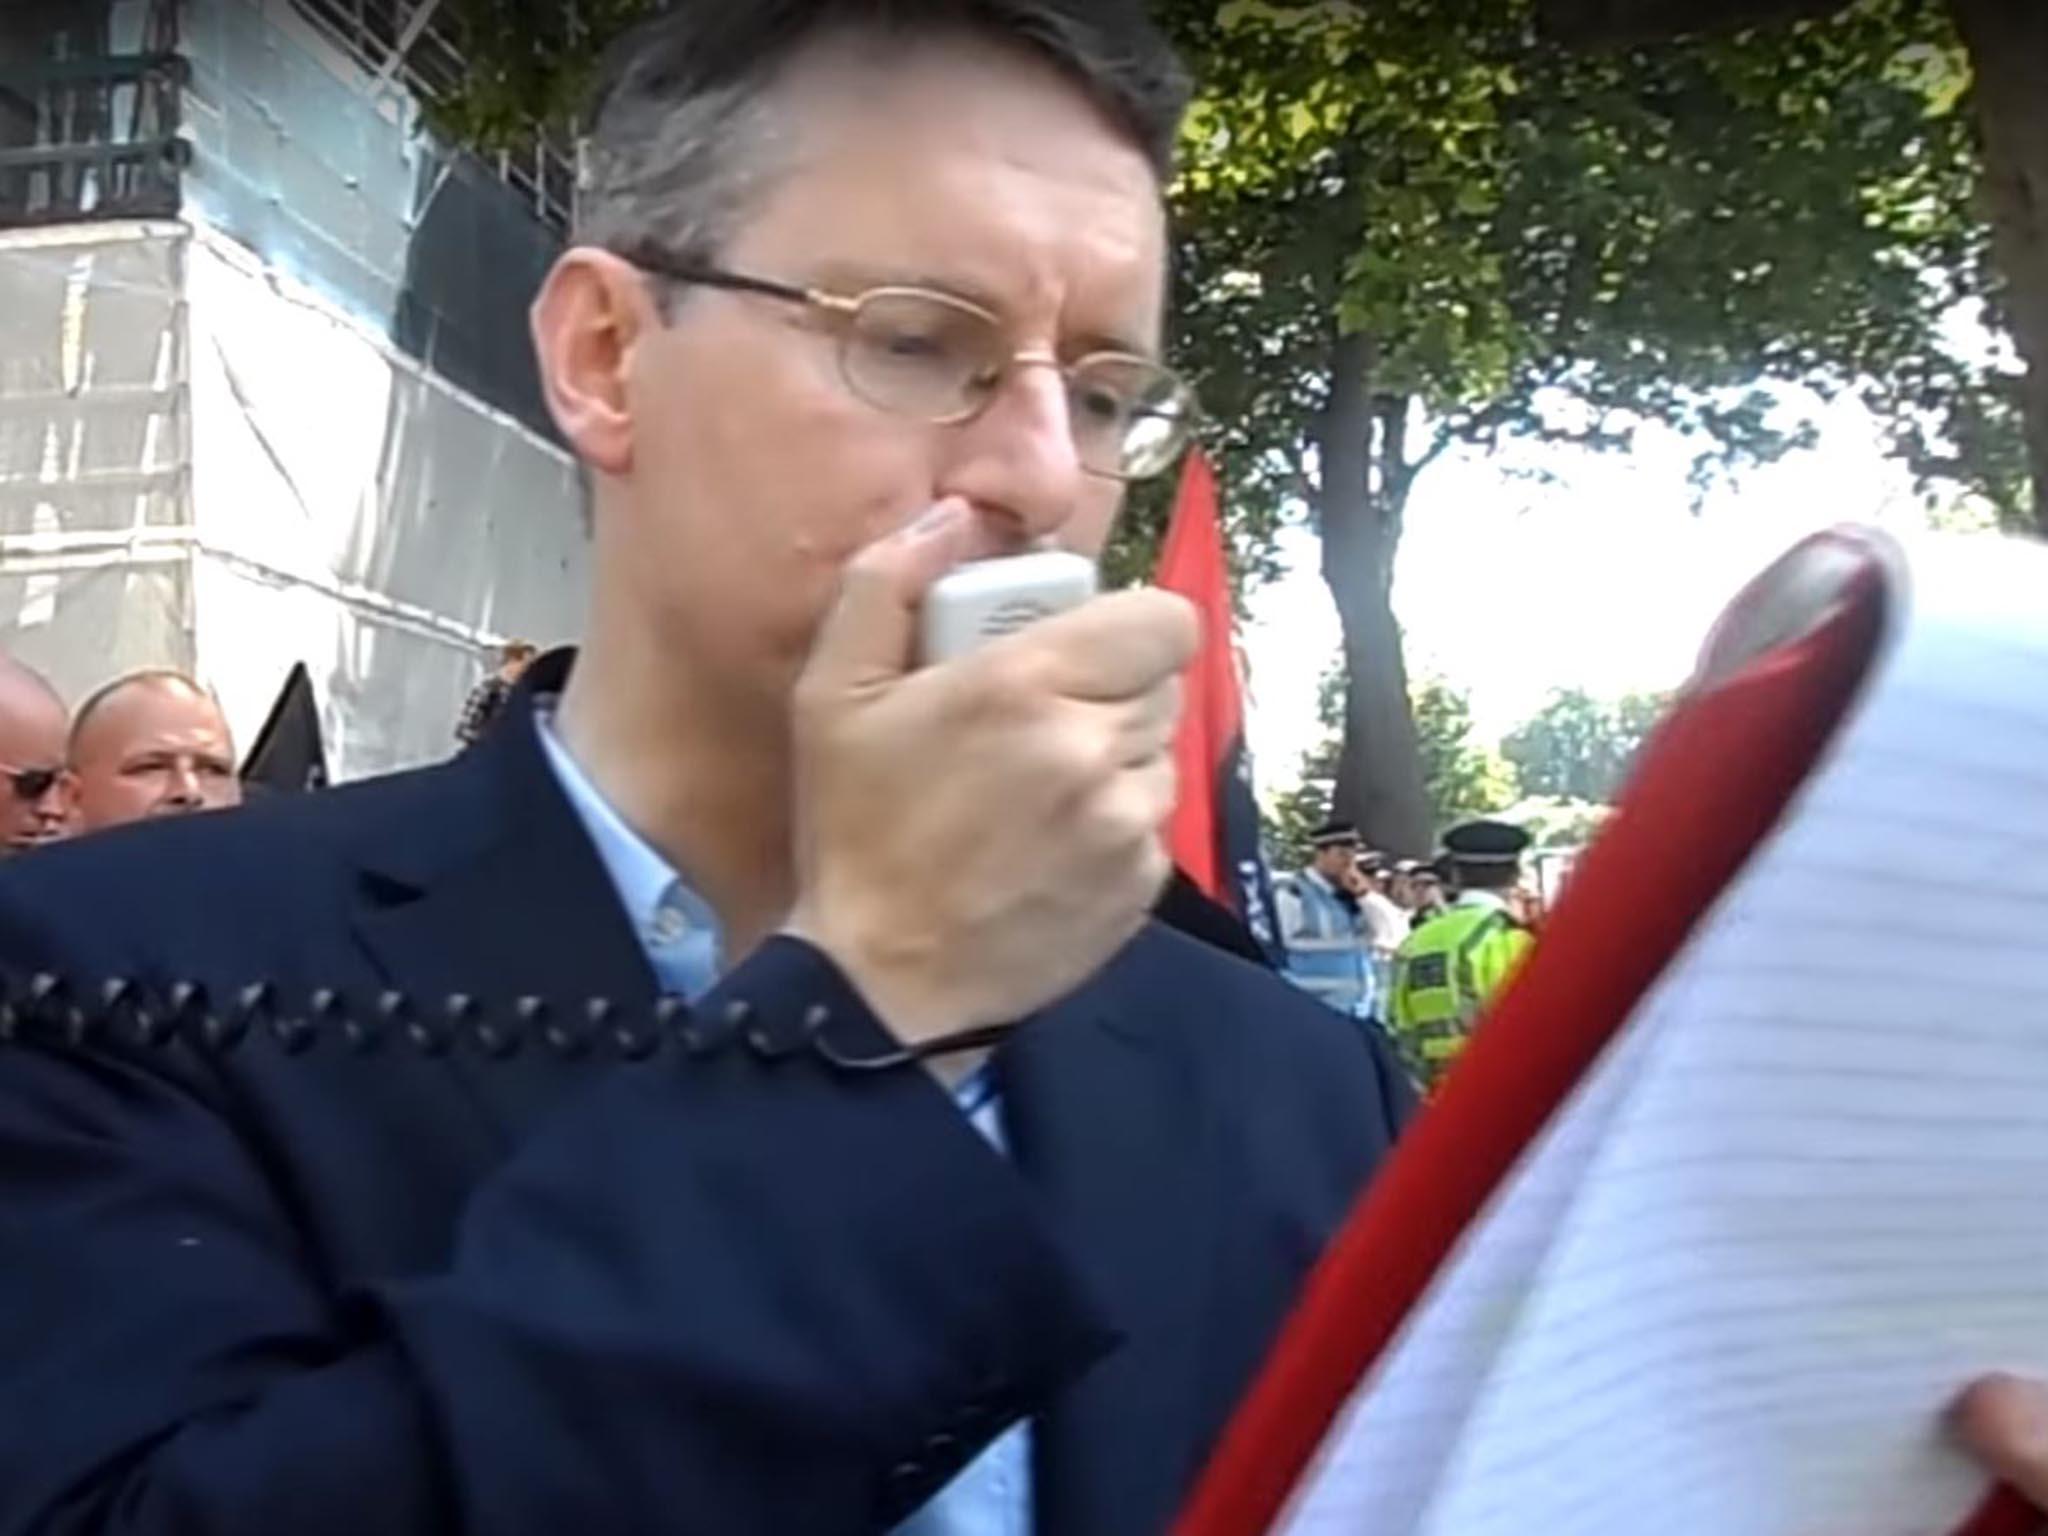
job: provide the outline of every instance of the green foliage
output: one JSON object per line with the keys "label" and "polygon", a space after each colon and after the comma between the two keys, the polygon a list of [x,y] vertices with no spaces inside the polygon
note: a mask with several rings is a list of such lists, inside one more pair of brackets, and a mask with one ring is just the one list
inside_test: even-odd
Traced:
{"label": "green foliage", "polygon": [[[1454,441],[1490,447],[1514,439],[1624,450],[1647,419],[1697,433],[1700,483],[1728,467],[1769,460],[1811,439],[1811,423],[1763,385],[1799,383],[1866,397],[1932,495],[1963,487],[2015,522],[2027,511],[2016,367],[1985,348],[1958,353],[1944,324],[1957,306],[1997,328],[1985,229],[1971,210],[1977,155],[1959,102],[1969,68],[1940,8],[1929,0],[1858,0],[1840,18],[1583,57],[1538,42],[1531,0],[1373,0],[1373,4],[1163,0],[1154,7],[1202,80],[1176,188],[1178,355],[1203,388],[1240,564],[1254,578],[1271,574],[1272,534],[1316,503],[1320,467],[1306,445],[1328,395],[1330,347],[1338,331],[1369,335],[1376,411],[1372,493],[1397,523],[1413,475]],[[603,43],[656,0],[445,0],[472,74],[464,90],[433,105],[433,121],[462,140],[493,148],[519,143],[540,122],[566,129]],[[1136,498],[1111,562],[1125,576],[1147,569],[1169,502],[1157,494]]]}
{"label": "green foliage", "polygon": [[1611,814],[1611,807],[1605,804],[1563,797],[1532,796],[1505,808],[1502,816],[1530,833],[1535,849],[1580,848],[1590,843]]}
{"label": "green foliage", "polygon": [[[1411,692],[1425,776],[1436,826],[1440,830],[1460,820],[1500,810],[1515,801],[1521,790],[1512,767],[1499,752],[1475,738],[1468,695],[1443,678],[1422,678]],[[1294,785],[1274,798],[1263,819],[1267,847],[1283,868],[1307,861],[1309,833],[1329,815],[1337,768],[1344,703],[1342,670],[1334,667],[1324,674],[1319,685],[1318,714],[1326,735],[1304,756]]]}
{"label": "green foliage", "polygon": [[1441,678],[1420,679],[1411,692],[1426,785],[1435,826],[1438,831],[1466,819],[1499,811],[1513,802],[1521,790],[1516,771],[1499,751],[1475,740],[1468,695]]}
{"label": "green foliage", "polygon": [[1522,789],[1530,795],[1600,803],[1611,803],[1650,730],[1663,713],[1669,700],[1657,695],[1631,695],[1613,703],[1601,702],[1579,689],[1555,690],[1541,711],[1503,739],[1502,753],[1517,771]]}
{"label": "green foliage", "polygon": [[1261,806],[1262,841],[1276,871],[1304,866],[1310,855],[1309,838],[1314,829],[1328,817],[1337,763],[1337,743],[1334,737],[1326,744],[1304,758],[1296,783]]}
{"label": "green foliage", "polygon": [[461,0],[443,0],[434,24],[446,32],[469,66],[461,91],[443,94],[423,104],[428,121],[444,137],[484,152],[526,147],[540,131],[569,135],[605,45],[632,23],[659,7],[656,0]]}
{"label": "green foliage", "polygon": [[1330,816],[1339,754],[1343,712],[1343,673],[1335,666],[1323,672],[1318,689],[1318,719],[1324,734],[1299,763],[1295,783],[1261,807],[1262,841],[1276,869],[1299,868],[1310,858],[1309,838],[1315,828]]}
{"label": "green foliage", "polygon": [[1774,384],[1861,393],[1929,486],[1957,482],[2005,507],[2023,497],[2015,376],[1989,359],[1958,354],[1949,342],[1952,309],[1982,309],[1993,289],[1984,228],[1971,212],[1977,153],[1955,102],[1968,69],[1941,13],[1921,0],[1864,0],[1839,18],[1765,32],[1583,58],[1531,42],[1528,7],[1517,0],[1381,0],[1371,5],[1189,4],[1165,7],[1207,86],[1190,122],[1182,183],[1181,348],[1215,418],[1239,517],[1255,528],[1314,498],[1318,467],[1304,445],[1327,394],[1330,341],[1338,328],[1372,337],[1374,393],[1418,404],[1427,427],[1406,425],[1375,468],[1385,494],[1452,441],[1491,447],[1512,439],[1624,450],[1647,419],[1696,434],[1698,482],[1810,442],[1813,428]]}

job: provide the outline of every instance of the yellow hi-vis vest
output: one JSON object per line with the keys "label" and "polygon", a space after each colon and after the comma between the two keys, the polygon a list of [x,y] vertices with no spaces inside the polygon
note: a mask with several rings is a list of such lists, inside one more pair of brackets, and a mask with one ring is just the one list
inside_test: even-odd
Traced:
{"label": "yellow hi-vis vest", "polygon": [[1422,926],[1396,954],[1389,1025],[1396,1042],[1424,1087],[1433,1087],[1465,1044],[1475,1018],[1529,950],[1533,940],[1508,912],[1490,903],[1455,906]]}

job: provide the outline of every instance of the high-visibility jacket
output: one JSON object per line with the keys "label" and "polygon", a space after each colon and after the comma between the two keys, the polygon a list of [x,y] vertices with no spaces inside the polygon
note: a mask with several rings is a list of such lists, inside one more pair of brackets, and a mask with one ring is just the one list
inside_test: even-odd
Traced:
{"label": "high-visibility jacket", "polygon": [[1361,1019],[1373,1016],[1376,991],[1369,947],[1356,908],[1344,902],[1329,885],[1306,870],[1274,882],[1289,979],[1336,1010]]}
{"label": "high-visibility jacket", "polygon": [[1390,1013],[1391,1033],[1423,1086],[1432,1088],[1463,1047],[1481,1010],[1527,954],[1533,940],[1501,901],[1487,893],[1468,893],[1448,910],[1420,926],[1396,954]]}

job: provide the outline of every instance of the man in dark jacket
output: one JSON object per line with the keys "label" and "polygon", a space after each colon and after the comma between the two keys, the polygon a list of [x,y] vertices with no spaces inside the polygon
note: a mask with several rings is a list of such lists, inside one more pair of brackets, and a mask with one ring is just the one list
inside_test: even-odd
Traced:
{"label": "man in dark jacket", "polygon": [[16,977],[0,1074],[0,1534],[399,1536],[714,1533],[1127,1536],[1164,1530],[1327,1236],[1387,1150],[1408,1100],[1383,1046],[1269,974],[1146,921],[1163,881],[1176,677],[1195,646],[1188,610],[1156,592],[1110,595],[946,664],[909,672],[917,604],[950,564],[1052,542],[1099,549],[1129,479],[1166,469],[1188,430],[1186,391],[1158,364],[1166,257],[1160,194],[1183,96],[1177,71],[1133,6],[1106,0],[707,0],[669,8],[617,54],[590,113],[577,239],[546,280],[533,320],[548,405],[593,480],[596,601],[582,654],[538,662],[495,729],[451,765],[352,788],[108,834],[0,869],[0,960]]}
{"label": "man in dark jacket", "polygon": [[57,849],[0,878],[0,958],[16,980],[16,1043],[0,1062],[0,1532],[335,1536],[687,1531],[1133,1534],[1165,1527],[1327,1237],[1387,1150],[1409,1099],[1384,1048],[1260,969],[1146,920],[1164,881],[1176,678],[1195,647],[1190,611],[1162,593],[1116,593],[943,665],[908,671],[922,594],[953,563],[1053,543],[1098,550],[1130,480],[1169,469],[1192,420],[1186,388],[1159,362],[1166,259],[1161,189],[1184,93],[1178,71],[1136,8],[1094,0],[725,0],[670,9],[618,53],[591,116],[577,237],[536,300],[533,325],[549,406],[593,480],[595,602],[581,655],[542,659],[477,747],[441,768]]}

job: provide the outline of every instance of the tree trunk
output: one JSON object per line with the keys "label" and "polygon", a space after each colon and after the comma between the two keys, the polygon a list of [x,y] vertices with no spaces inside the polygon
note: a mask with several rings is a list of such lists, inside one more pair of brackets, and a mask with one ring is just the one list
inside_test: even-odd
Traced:
{"label": "tree trunk", "polygon": [[1404,856],[1427,856],[1432,828],[1399,631],[1391,606],[1393,563],[1399,536],[1400,497],[1377,493],[1373,478],[1372,342],[1364,335],[1338,337],[1331,352],[1331,394],[1317,431],[1320,483],[1321,569],[1341,619],[1346,667],[1346,708],[1332,813],[1354,822],[1373,848]]}
{"label": "tree trunk", "polygon": [[1971,96],[1985,155],[1983,204],[1992,229],[1993,253],[2007,285],[2007,306],[2017,350],[2027,373],[2022,386],[2035,524],[2048,534],[2048,5],[2041,0],[1949,0],[1956,22],[1968,50],[1975,78]]}

